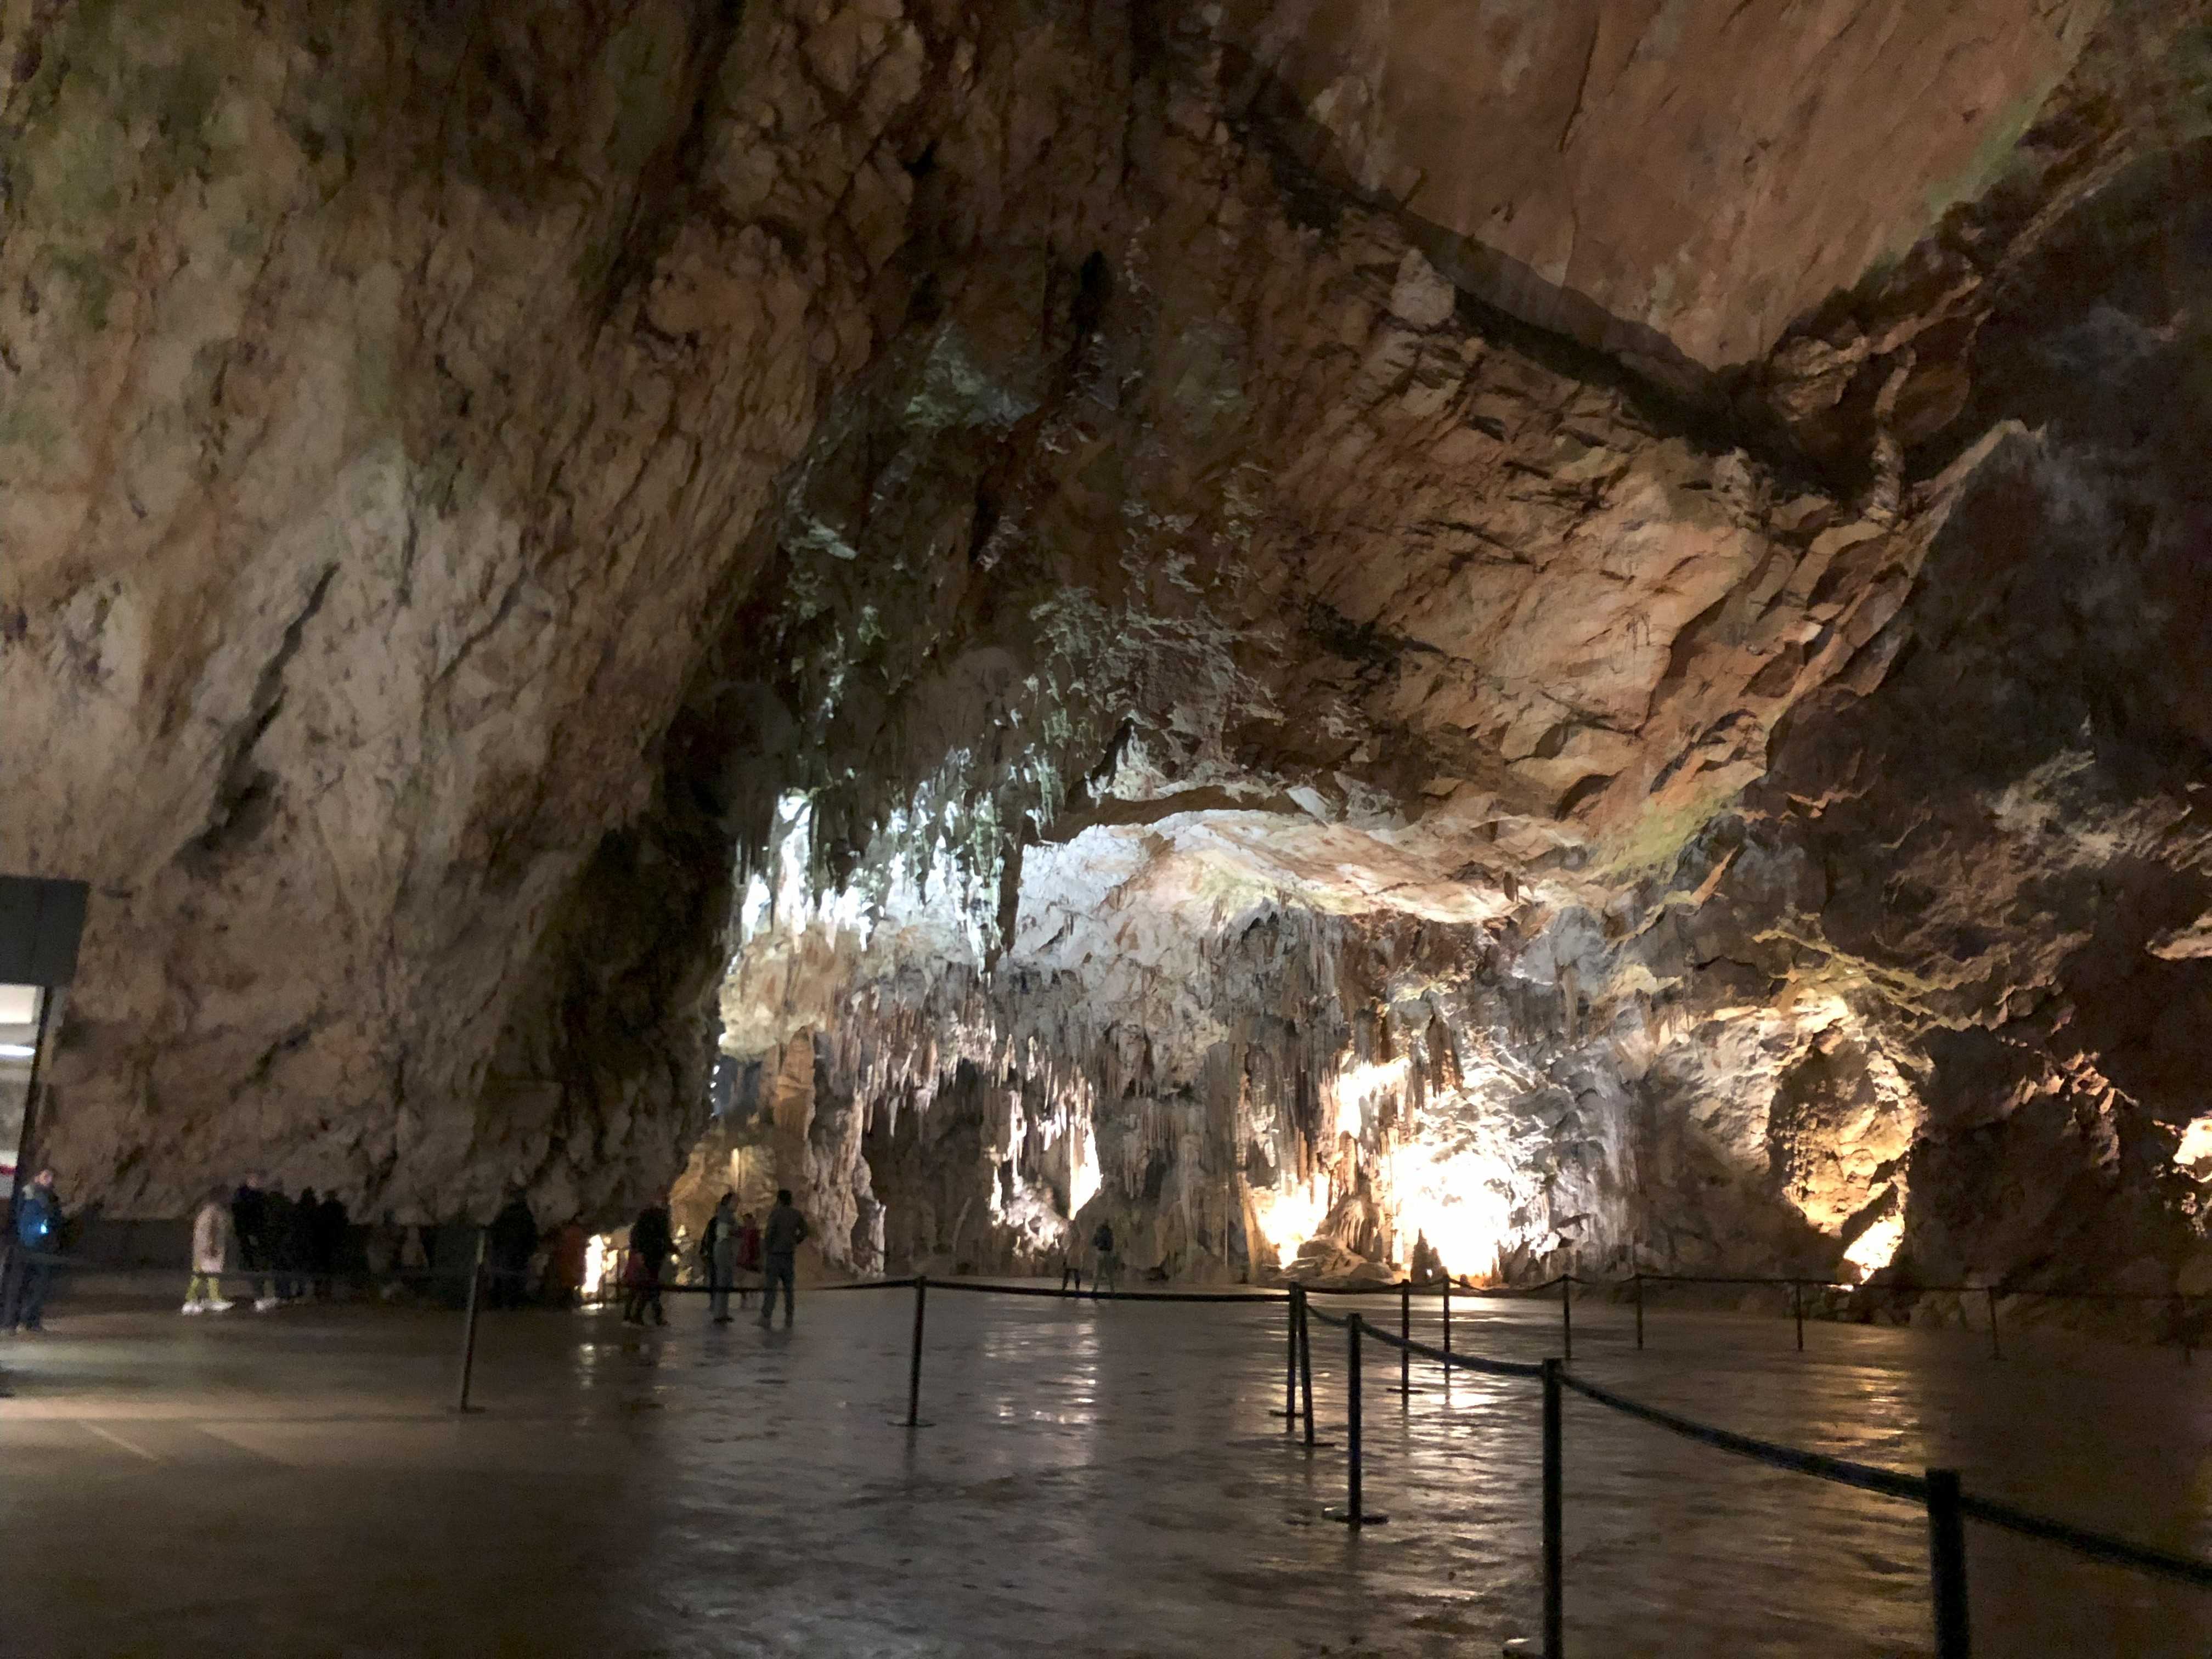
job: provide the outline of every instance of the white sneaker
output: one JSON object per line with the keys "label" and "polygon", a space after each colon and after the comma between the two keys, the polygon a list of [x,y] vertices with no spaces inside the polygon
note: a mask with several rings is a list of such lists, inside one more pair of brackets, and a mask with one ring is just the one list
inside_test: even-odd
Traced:
{"label": "white sneaker", "polygon": [[185,1302],[180,1310],[182,1314],[189,1316],[202,1314],[205,1310],[205,1304],[197,1299]]}
{"label": "white sneaker", "polygon": [[205,1305],[205,1311],[218,1313],[230,1310],[235,1304],[228,1300],[218,1299]]}
{"label": "white sneaker", "polygon": [[278,1298],[264,1296],[255,1299],[253,1305],[255,1311],[264,1313],[274,1310],[279,1305]]}

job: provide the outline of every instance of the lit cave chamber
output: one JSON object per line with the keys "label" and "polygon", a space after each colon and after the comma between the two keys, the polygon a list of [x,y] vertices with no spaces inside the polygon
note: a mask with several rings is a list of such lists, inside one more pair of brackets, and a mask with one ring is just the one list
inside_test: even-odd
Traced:
{"label": "lit cave chamber", "polygon": [[9,234],[0,247],[0,702],[3,863],[92,883],[81,966],[52,1063],[47,1150],[70,1193],[117,1216],[169,1216],[250,1165],[408,1221],[483,1218],[520,1182],[544,1224],[611,1228],[672,1181],[688,1230],[723,1187],[799,1194],[817,1274],[1048,1271],[1109,1221],[1131,1273],[1206,1283],[1723,1273],[2204,1292],[2212,1014],[2205,325],[2212,292],[2212,132],[2202,25],[2184,5],[1876,4],[1832,36],[1787,6],[1486,7],[1473,35],[1448,5],[653,2],[617,7],[46,7],[8,28]]}

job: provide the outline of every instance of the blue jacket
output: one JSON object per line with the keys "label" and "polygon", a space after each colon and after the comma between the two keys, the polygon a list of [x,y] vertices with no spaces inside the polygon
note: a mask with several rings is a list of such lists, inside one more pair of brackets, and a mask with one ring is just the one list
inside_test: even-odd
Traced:
{"label": "blue jacket", "polygon": [[52,1189],[32,1184],[22,1189],[15,1218],[15,1231],[18,1242],[26,1249],[42,1251],[53,1250],[58,1244],[58,1206]]}

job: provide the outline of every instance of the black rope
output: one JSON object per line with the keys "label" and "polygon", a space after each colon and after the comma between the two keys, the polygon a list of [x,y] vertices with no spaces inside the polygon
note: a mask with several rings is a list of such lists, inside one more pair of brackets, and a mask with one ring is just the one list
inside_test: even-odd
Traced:
{"label": "black rope", "polygon": [[1926,1481],[1920,1477],[1781,1445],[1711,1426],[1621,1396],[1569,1373],[1561,1372],[1560,1382],[1590,1400],[1692,1439],[1792,1472],[1805,1474],[1890,1497],[1920,1503],[1926,1502]]}
{"label": "black rope", "polygon": [[931,1287],[973,1293],[1037,1297],[1068,1300],[1123,1300],[1131,1302],[1229,1304],[1266,1306],[1289,1301],[1289,1293],[1274,1291],[1095,1291],[1061,1290],[1046,1286],[1000,1285],[969,1280],[931,1279]]}
{"label": "black rope", "polygon": [[1961,1493],[1960,1509],[1969,1516],[2020,1534],[2068,1547],[2081,1554],[2111,1564],[2129,1566],[2201,1587],[2212,1588],[2212,1565],[2074,1527],[1990,1499]]}
{"label": "black rope", "polygon": [[1468,1370],[1496,1376],[1534,1378],[1541,1377],[1543,1370],[1540,1364],[1492,1360],[1458,1352],[1448,1352],[1408,1338],[1401,1338],[1376,1325],[1366,1326],[1367,1333],[1390,1347],[1402,1349],[1452,1368]]}

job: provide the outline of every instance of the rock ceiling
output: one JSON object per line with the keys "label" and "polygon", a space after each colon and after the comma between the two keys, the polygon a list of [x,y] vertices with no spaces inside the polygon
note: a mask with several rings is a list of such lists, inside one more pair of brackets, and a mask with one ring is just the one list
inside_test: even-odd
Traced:
{"label": "rock ceiling", "polygon": [[[2212,719],[2198,453],[2212,228],[2212,46],[2182,4],[1502,4],[872,0],[228,9],[118,3],[2,9],[7,234],[0,246],[0,864],[95,883],[83,968],[53,1067],[52,1152],[76,1190],[149,1214],[249,1162],[414,1214],[453,1214],[526,1178],[544,1212],[611,1218],[644,1187],[749,1146],[824,1219],[832,1260],[1017,1262],[1109,1214],[1147,1265],[1236,1276],[1309,1255],[1485,1273],[1643,1262],[2197,1284],[2202,1194],[2178,1150],[2212,1049],[2202,766]],[[714,1053],[735,1085],[702,1146]]]}

